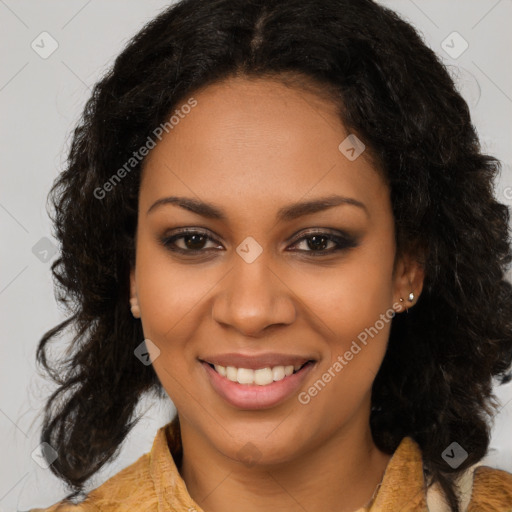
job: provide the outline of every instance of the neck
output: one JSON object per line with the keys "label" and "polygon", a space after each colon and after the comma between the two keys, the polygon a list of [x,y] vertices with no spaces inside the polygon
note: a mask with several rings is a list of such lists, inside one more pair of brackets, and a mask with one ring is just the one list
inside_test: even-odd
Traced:
{"label": "neck", "polygon": [[307,510],[321,510],[327,512],[353,512],[369,503],[382,479],[391,455],[382,452],[374,445],[367,417],[366,422],[356,421],[345,430],[335,433],[309,451],[280,464],[246,466],[223,455],[186,423],[181,425],[183,448],[183,457],[180,472],[192,498],[207,512],[219,512],[227,510],[241,510],[248,512],[283,509],[292,512],[303,512]]}

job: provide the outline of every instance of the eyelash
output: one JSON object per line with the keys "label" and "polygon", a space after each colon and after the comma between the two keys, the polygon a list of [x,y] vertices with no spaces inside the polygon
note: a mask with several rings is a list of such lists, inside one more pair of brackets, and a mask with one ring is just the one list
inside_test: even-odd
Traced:
{"label": "eyelash", "polygon": [[[319,257],[331,255],[334,253],[356,247],[358,243],[357,239],[347,234],[339,236],[322,231],[309,232],[294,241],[291,245],[296,245],[301,242],[309,239],[315,236],[319,236],[337,244],[336,247],[326,250],[300,250],[295,252],[310,253],[314,257]],[[171,236],[161,238],[160,242],[164,247],[173,252],[189,256],[200,255],[209,249],[190,250],[178,248],[174,245],[176,241],[193,235],[199,235],[205,237],[205,243],[210,242],[218,243],[215,239],[211,237],[205,232],[197,230],[183,230]]]}

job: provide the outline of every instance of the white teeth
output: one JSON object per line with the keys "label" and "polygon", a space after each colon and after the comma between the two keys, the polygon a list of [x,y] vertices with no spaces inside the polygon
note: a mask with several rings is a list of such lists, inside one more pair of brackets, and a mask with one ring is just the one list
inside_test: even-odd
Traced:
{"label": "white teeth", "polygon": [[252,384],[254,381],[254,371],[250,369],[240,368],[238,368],[237,373],[237,382],[241,384]]}
{"label": "white teeth", "polygon": [[285,377],[285,373],[284,366],[277,366],[273,368],[272,367],[272,371],[273,381],[277,381],[281,380]]}
{"label": "white teeth", "polygon": [[279,381],[288,376],[292,375],[296,371],[300,369],[302,365],[293,365],[269,367],[255,370],[244,368],[238,368],[230,366],[226,367],[219,365],[214,365],[215,370],[221,375],[233,382],[237,382],[241,384],[254,384],[262,386],[268,385],[275,381]]}
{"label": "white teeth", "polygon": [[222,366],[218,365],[214,365],[215,369],[220,375],[225,376],[226,376],[226,368]]}
{"label": "white teeth", "polygon": [[237,368],[229,366],[227,367],[226,368],[226,375],[227,379],[232,380],[230,381],[236,382],[237,380],[237,372],[238,374]]}
{"label": "white teeth", "polygon": [[[258,369],[253,372],[254,374],[254,383],[258,385],[267,385],[273,382],[273,373],[271,368],[264,368],[262,369]],[[241,370],[240,368],[239,371]]]}

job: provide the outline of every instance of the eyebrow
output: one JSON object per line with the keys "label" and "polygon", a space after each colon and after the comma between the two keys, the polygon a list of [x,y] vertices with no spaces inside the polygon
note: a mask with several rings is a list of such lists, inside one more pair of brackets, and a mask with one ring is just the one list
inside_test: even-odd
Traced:
{"label": "eyebrow", "polygon": [[[334,207],[342,205],[348,205],[357,207],[361,209],[369,216],[369,213],[364,203],[353,198],[336,195],[332,195],[307,201],[299,202],[290,204],[279,209],[276,216],[278,221],[283,222],[294,220],[300,217],[316,213]],[[175,205],[204,217],[217,220],[226,221],[227,217],[218,207],[212,204],[191,198],[172,196],[159,199],[148,208],[147,215],[158,207],[169,204]]]}

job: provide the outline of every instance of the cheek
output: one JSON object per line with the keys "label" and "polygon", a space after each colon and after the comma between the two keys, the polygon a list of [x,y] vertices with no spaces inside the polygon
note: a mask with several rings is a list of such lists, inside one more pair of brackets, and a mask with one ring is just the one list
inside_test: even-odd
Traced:
{"label": "cheek", "polygon": [[[387,315],[391,320],[393,293],[393,283],[392,276],[394,253],[394,246],[385,239],[367,243],[352,253],[336,267],[331,268],[321,275],[304,280],[299,293],[305,298],[308,305],[323,322],[326,328],[325,335],[332,340],[337,340],[335,344],[341,350],[361,333],[377,323],[378,330],[384,330],[380,315]],[[384,339],[387,333],[383,331]]]}
{"label": "cheek", "polygon": [[379,273],[375,276],[367,272],[359,273],[354,271],[350,276],[343,280],[345,286],[338,289],[338,293],[333,292],[323,298],[323,305],[319,305],[319,311],[323,311],[322,320],[330,328],[323,331],[326,342],[326,357],[321,363],[314,379],[299,397],[299,401],[307,407],[309,402],[315,410],[324,410],[326,415],[319,415],[328,419],[329,425],[338,425],[360,408],[365,400],[369,399],[372,386],[386,352],[393,312],[389,305],[388,283]]}
{"label": "cheek", "polygon": [[198,315],[204,315],[208,293],[215,284],[211,271],[192,265],[181,265],[173,260],[171,255],[151,241],[141,236],[137,251],[136,271],[138,295],[142,318],[144,337],[155,343],[160,352],[153,362],[154,369],[165,390],[177,407],[187,396],[186,388],[190,387],[190,376],[198,369],[194,351],[195,343],[195,336],[198,326]]}
{"label": "cheek", "polygon": [[141,237],[137,255],[137,265],[136,269],[139,301],[143,320],[144,333],[148,338],[154,337],[161,340],[178,340],[186,337],[187,327],[191,320],[204,305],[205,298],[218,279],[213,271],[206,266],[180,264],[166,250],[156,246],[155,242]]}
{"label": "cheek", "polygon": [[321,286],[312,287],[308,293],[308,302],[322,321],[324,328],[323,333],[327,343],[328,354],[318,371],[317,379],[313,386],[304,391],[321,407],[328,407],[334,403],[339,403],[339,415],[356,407],[370,390],[385,354],[394,312],[392,305],[393,285],[391,279],[394,254],[394,247],[392,243],[386,243],[387,239],[380,239],[363,247],[322,279]]}
{"label": "cheek", "polygon": [[144,337],[155,343],[159,350],[158,356],[152,362],[154,370],[163,387],[175,406],[182,411],[188,411],[190,399],[190,383],[194,373],[198,370],[194,352],[194,333],[197,329],[197,316],[201,300],[208,289],[204,281],[192,278],[192,272],[180,271],[176,265],[171,265],[168,261],[159,261],[160,257],[146,259],[142,254],[138,263],[138,290],[141,309]]}

